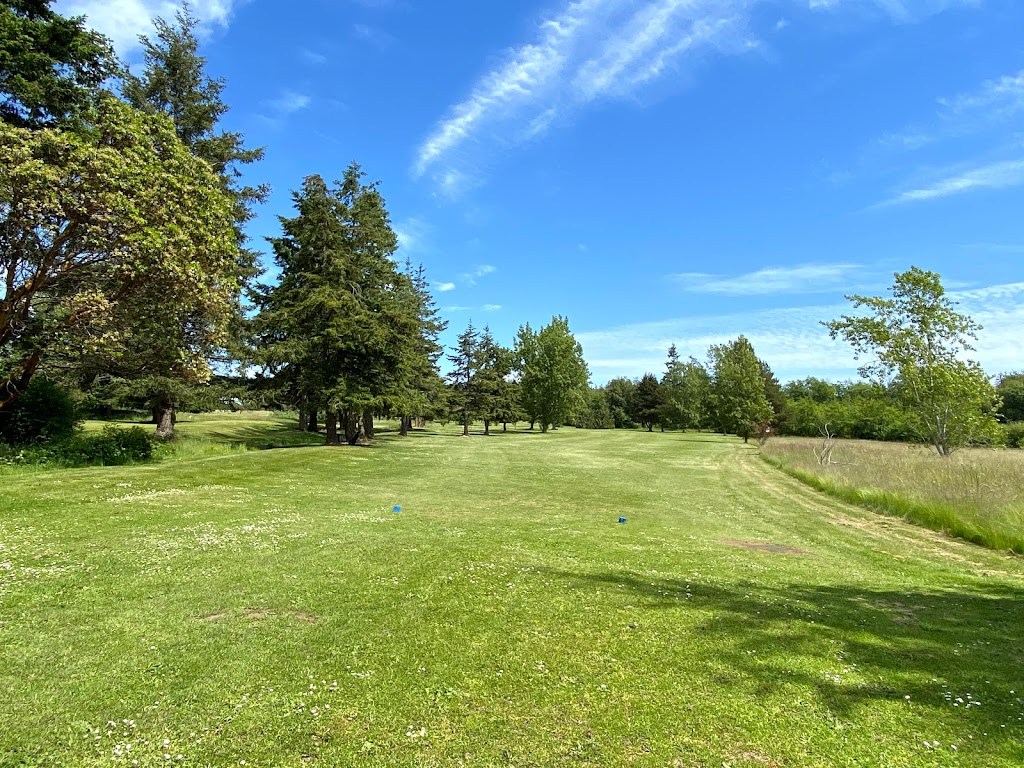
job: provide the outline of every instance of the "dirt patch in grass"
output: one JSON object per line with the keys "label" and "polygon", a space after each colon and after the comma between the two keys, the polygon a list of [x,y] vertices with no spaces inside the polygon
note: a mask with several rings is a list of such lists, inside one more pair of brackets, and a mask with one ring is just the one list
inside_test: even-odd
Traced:
{"label": "dirt patch in grass", "polygon": [[746,541],[726,539],[721,542],[723,545],[751,550],[762,551],[775,554],[798,555],[805,555],[809,554],[806,550],[786,545],[777,544],[768,542],[752,541]]}
{"label": "dirt patch in grass", "polygon": [[199,617],[201,621],[210,622],[215,622],[228,617],[229,613],[226,611],[220,611],[205,616]]}

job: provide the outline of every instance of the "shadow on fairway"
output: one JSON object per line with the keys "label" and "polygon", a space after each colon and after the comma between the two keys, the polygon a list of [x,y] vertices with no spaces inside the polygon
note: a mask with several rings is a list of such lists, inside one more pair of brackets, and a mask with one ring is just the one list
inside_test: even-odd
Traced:
{"label": "shadow on fairway", "polygon": [[[550,574],[579,589],[622,587],[644,600],[645,608],[681,612],[697,610],[711,614],[693,639],[740,676],[755,682],[759,693],[767,694],[793,684],[815,690],[820,701],[839,719],[852,719],[857,708],[882,700],[940,709],[963,718],[965,733],[990,734],[992,749],[1005,756],[1008,744],[1024,765],[1024,745],[1021,741],[1024,692],[1024,590],[1003,585],[986,586],[973,591],[867,590],[848,587],[796,585],[785,587],[768,587],[742,581],[729,589],[693,581],[659,580],[631,573],[576,573],[548,570]],[[857,685],[827,674],[855,664]],[[972,749],[984,749],[984,742],[973,741]],[[821,669],[820,675],[807,672],[808,667]],[[836,648],[842,648],[842,659],[837,659]]]}

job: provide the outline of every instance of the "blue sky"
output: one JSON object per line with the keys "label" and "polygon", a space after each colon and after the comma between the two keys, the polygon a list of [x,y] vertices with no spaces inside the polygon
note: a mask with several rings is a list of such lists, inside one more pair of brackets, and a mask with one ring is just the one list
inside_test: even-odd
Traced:
{"label": "blue sky", "polygon": [[[1024,4],[1016,0],[312,0],[301,2],[200,0],[193,7],[204,23],[204,50],[212,74],[226,78],[227,128],[242,131],[251,145],[265,145],[267,157],[250,175],[274,189],[250,231],[257,241],[276,232],[277,216],[290,213],[290,194],[308,173],[336,179],[353,159],[381,184],[405,255],[425,265],[453,336],[471,319],[508,344],[523,321],[539,327],[556,314],[568,315],[598,384],[613,376],[662,371],[668,344],[702,359],[708,346],[744,333],[783,380],[810,375],[841,379],[855,375],[856,361],[817,324],[845,312],[844,292],[881,293],[910,264],[937,271],[967,312],[984,324],[976,356],[991,373],[1024,368],[1024,37]],[[59,0],[58,11],[86,15],[131,63],[139,58],[136,35],[148,32],[152,15],[173,16],[175,4],[150,0]]]}

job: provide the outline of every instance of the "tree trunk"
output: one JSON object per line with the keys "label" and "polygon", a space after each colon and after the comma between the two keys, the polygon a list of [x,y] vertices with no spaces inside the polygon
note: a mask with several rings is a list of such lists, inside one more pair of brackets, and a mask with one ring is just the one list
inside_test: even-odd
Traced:
{"label": "tree trunk", "polygon": [[489,436],[490,435],[489,428],[490,424],[490,420],[488,419],[484,419],[484,421],[485,433],[484,431],[485,436]]}
{"label": "tree trunk", "polygon": [[325,412],[326,445],[334,445],[338,443],[337,430],[337,412],[328,408]]}
{"label": "tree trunk", "polygon": [[400,436],[407,436],[409,432],[409,426],[411,421],[411,417],[402,416],[400,422]]}
{"label": "tree trunk", "polygon": [[507,432],[507,422],[503,422],[503,427],[502,431],[505,432]]}
{"label": "tree trunk", "polygon": [[347,444],[354,445],[358,442],[360,432],[359,431],[358,414],[354,411],[350,410],[346,410],[343,415],[345,436]]}
{"label": "tree trunk", "polygon": [[169,399],[165,399],[153,410],[157,413],[156,424],[156,437],[164,439],[170,439],[174,437],[174,425],[176,421],[175,414],[175,407],[173,401]]}
{"label": "tree trunk", "polygon": [[298,426],[299,430],[303,432],[307,431],[308,427],[308,413],[304,410],[300,409],[298,415]]}
{"label": "tree trunk", "polygon": [[370,409],[365,409],[363,413],[363,432],[367,440],[375,439],[375,433],[373,411]]}
{"label": "tree trunk", "polygon": [[545,434],[548,430],[548,425],[546,421],[541,424],[541,432]]}
{"label": "tree trunk", "polygon": [[308,420],[307,431],[313,433],[319,433],[318,421],[317,420],[318,416],[318,412],[315,410],[311,410],[308,415]]}
{"label": "tree trunk", "polygon": [[535,419],[530,419],[530,423],[529,430],[534,430],[535,424]]}
{"label": "tree trunk", "polygon": [[469,423],[468,414],[464,414],[463,425],[463,436],[469,436]]}

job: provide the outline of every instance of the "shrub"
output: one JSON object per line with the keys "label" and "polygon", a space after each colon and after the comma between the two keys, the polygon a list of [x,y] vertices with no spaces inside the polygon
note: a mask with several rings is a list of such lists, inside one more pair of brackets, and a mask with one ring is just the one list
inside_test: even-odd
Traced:
{"label": "shrub", "polygon": [[153,445],[150,435],[141,427],[133,427],[126,429],[108,426],[99,433],[87,433],[77,435],[71,439],[52,446],[50,452],[55,462],[69,466],[80,466],[101,465],[105,466],[120,465],[149,460],[153,454]]}
{"label": "shrub", "polygon": [[1024,448],[1024,422],[1012,422],[1004,425],[1005,441],[1006,447],[1011,448]]}
{"label": "shrub", "polygon": [[24,393],[7,409],[0,411],[0,439],[11,445],[22,446],[43,442],[53,442],[70,438],[76,429],[79,419],[76,406],[67,391],[48,379],[38,376],[33,379]]}
{"label": "shrub", "polygon": [[153,440],[149,433],[141,427],[121,428],[109,426],[98,433],[79,433],[67,439],[45,445],[29,446],[20,450],[10,449],[0,452],[0,461],[11,464],[47,464],[66,467],[111,466],[148,461],[154,456]]}

